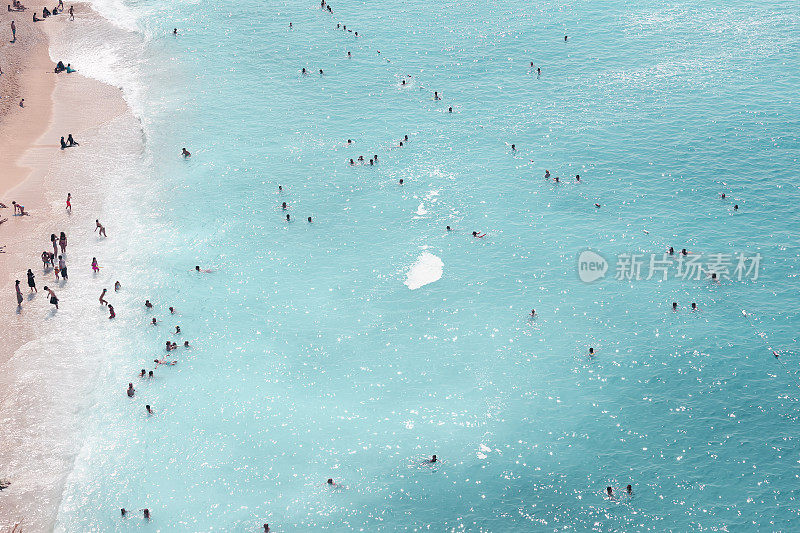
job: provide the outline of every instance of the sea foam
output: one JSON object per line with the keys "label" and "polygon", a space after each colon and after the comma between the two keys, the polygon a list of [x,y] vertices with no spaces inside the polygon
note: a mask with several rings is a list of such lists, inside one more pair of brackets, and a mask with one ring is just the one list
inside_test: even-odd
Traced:
{"label": "sea foam", "polygon": [[437,256],[429,252],[423,252],[411,267],[407,273],[407,278],[405,282],[409,289],[414,290],[438,280],[442,277],[444,264],[442,260]]}

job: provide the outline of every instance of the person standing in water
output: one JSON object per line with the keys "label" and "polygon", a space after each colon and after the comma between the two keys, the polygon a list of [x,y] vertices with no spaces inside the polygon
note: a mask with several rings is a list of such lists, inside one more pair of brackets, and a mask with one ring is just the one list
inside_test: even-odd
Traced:
{"label": "person standing in water", "polygon": [[27,277],[29,289],[29,292],[38,292],[35,283],[34,275],[31,269],[28,269],[27,273]]}
{"label": "person standing in water", "polygon": [[18,308],[19,306],[20,308],[23,301],[23,296],[20,289],[20,280],[16,280],[15,283],[16,296],[18,304]]}
{"label": "person standing in water", "polygon": [[67,238],[63,230],[60,234],[59,241],[59,245],[62,251],[64,254],[67,246]]}
{"label": "person standing in water", "polygon": [[107,237],[105,228],[104,227],[99,221],[100,220],[96,219],[96,226],[95,231],[99,231],[99,236]]}
{"label": "person standing in water", "polygon": [[44,289],[49,294],[50,298],[49,300],[51,304],[55,306],[56,310],[58,310],[59,309],[58,302],[59,301],[55,293],[47,286],[45,286]]}
{"label": "person standing in water", "polygon": [[100,296],[99,301],[101,304],[101,305],[105,306],[109,304],[108,303],[104,298],[107,292],[107,289],[104,288]]}
{"label": "person standing in water", "polygon": [[62,254],[58,256],[59,262],[59,268],[61,275],[64,280],[68,279],[67,269],[65,261]]}

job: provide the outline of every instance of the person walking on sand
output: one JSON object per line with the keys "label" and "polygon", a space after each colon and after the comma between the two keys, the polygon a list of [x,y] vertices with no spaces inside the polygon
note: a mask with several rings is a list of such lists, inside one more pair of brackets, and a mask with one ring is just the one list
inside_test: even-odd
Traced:
{"label": "person walking on sand", "polygon": [[104,227],[99,221],[100,220],[96,219],[96,226],[95,231],[99,230],[99,236],[107,237],[106,232],[106,231]]}
{"label": "person walking on sand", "polygon": [[98,264],[97,260],[94,256],[92,260],[92,266],[91,264],[92,269],[95,274],[99,272],[100,268]]}
{"label": "person walking on sand", "polygon": [[55,293],[47,286],[45,286],[44,289],[49,294],[50,298],[49,300],[51,304],[53,304],[57,310],[59,309],[58,302],[59,301]]}
{"label": "person walking on sand", "polygon": [[60,234],[59,241],[59,245],[62,251],[62,253],[65,253],[65,250],[67,246],[67,238],[63,230]]}
{"label": "person walking on sand", "polygon": [[66,209],[71,215],[72,210],[71,199],[71,193],[68,193],[66,201]]}
{"label": "person walking on sand", "polygon": [[23,301],[23,296],[20,289],[20,281],[16,279],[15,283],[16,297],[17,297],[18,307],[21,307],[21,305]]}
{"label": "person walking on sand", "polygon": [[30,292],[38,292],[37,288],[36,288],[34,275],[31,269],[28,269],[27,273],[27,277],[29,289]]}
{"label": "person walking on sand", "polygon": [[73,21],[74,21],[74,9],[72,5],[71,5],[69,9],[70,20]]}
{"label": "person walking on sand", "polygon": [[11,43],[16,42],[16,28],[15,21],[12,20],[10,25],[12,33],[12,39]]}
{"label": "person walking on sand", "polygon": [[107,289],[104,288],[100,296],[99,301],[101,304],[101,305],[105,306],[109,304],[108,303],[104,298],[107,292]]}

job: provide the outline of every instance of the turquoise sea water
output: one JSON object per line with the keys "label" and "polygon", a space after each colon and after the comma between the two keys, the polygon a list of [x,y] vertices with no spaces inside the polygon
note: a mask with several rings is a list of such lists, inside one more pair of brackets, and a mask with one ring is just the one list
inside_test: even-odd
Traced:
{"label": "turquoise sea water", "polygon": [[[133,31],[82,52],[98,56],[83,70],[121,85],[144,126],[147,170],[130,175],[131,196],[142,204],[125,231],[130,260],[115,266],[126,290],[116,321],[128,340],[107,349],[86,417],[85,441],[60,506],[57,531],[257,531],[265,521],[276,531],[792,530],[800,519],[797,356],[798,192],[800,7],[770,2],[448,2],[335,2],[330,16],[314,2],[245,2],[234,4],[169,1],[99,5],[100,12]],[[661,254],[670,246],[698,253],[761,253],[761,277],[755,281],[616,281],[580,282],[576,256],[588,247],[609,258],[621,253]],[[151,368],[177,323],[193,348],[176,352],[177,366],[157,368],[152,382],[136,378],[139,368]],[[406,284],[408,270],[425,251],[443,262],[441,279],[412,291]],[[379,164],[350,167],[348,159],[376,154]],[[631,483],[634,497],[605,498],[606,485],[620,492]],[[434,467],[421,462],[435,452],[444,462]],[[154,517],[145,527],[138,510],[145,506]],[[133,401],[123,393],[129,380],[138,388]],[[120,519],[119,507],[135,510],[131,518]],[[544,181],[545,168],[564,182]],[[184,145],[194,154],[188,161],[178,155]],[[777,362],[758,333],[782,356]],[[213,273],[189,272],[197,263]],[[327,477],[343,485],[331,491]]]}

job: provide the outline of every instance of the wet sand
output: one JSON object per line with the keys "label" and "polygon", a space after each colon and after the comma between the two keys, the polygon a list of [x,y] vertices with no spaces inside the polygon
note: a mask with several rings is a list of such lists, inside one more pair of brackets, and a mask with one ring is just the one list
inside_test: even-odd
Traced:
{"label": "wet sand", "polygon": [[[101,137],[102,128],[116,121],[135,122],[119,89],[74,73],[55,75],[47,43],[68,24],[89,24],[96,15],[84,4],[75,4],[76,19],[73,23],[66,12],[35,24],[31,21],[33,6],[41,14],[40,5],[25,3],[30,8],[22,13],[3,13],[2,32],[4,41],[0,46],[0,91],[3,96],[0,108],[0,145],[3,149],[0,165],[0,201],[9,207],[0,211],[0,242],[5,253],[0,253],[0,313],[0,418],[0,479],[9,478],[12,484],[0,493],[0,532],[22,520],[25,532],[52,530],[64,482],[71,469],[71,460],[80,448],[39,450],[36,436],[65,425],[45,404],[19,405],[20,391],[37,388],[36,396],[50,400],[60,392],[69,393],[70,386],[47,392],[58,384],[36,382],[49,376],[63,376],[58,367],[63,361],[39,361],[36,375],[19,369],[14,359],[32,356],[26,348],[46,335],[42,314],[48,307],[41,288],[54,280],[53,274],[42,272],[41,251],[51,250],[49,234],[64,231],[73,239],[91,237],[96,215],[102,210],[103,196],[91,187],[91,181],[103,178],[81,171],[81,155],[100,148],[109,150],[109,140]],[[29,267],[35,272],[39,293],[29,299],[26,272]],[[81,146],[61,150],[58,139],[72,133]],[[17,42],[12,44],[5,39],[11,14],[17,25]],[[26,299],[18,309],[14,287],[14,279],[19,279]],[[24,205],[30,216],[13,216],[12,200]],[[73,211],[70,215],[64,207],[68,191],[73,193]],[[60,298],[68,297],[71,288],[57,289]],[[18,107],[18,99],[25,97],[25,108]],[[58,344],[58,338],[48,341]]]}

